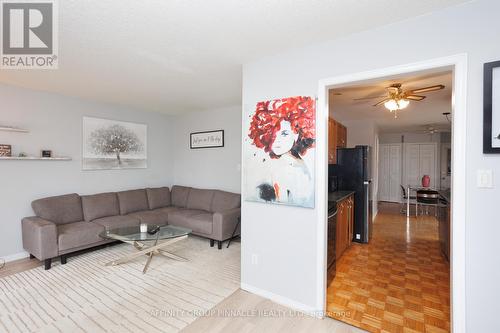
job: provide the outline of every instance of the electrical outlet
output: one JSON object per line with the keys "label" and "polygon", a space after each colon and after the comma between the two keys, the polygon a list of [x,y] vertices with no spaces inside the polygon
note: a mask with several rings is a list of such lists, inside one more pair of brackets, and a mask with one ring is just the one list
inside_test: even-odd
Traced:
{"label": "electrical outlet", "polygon": [[258,259],[259,259],[257,254],[252,254],[251,261],[252,261],[252,265],[258,265]]}
{"label": "electrical outlet", "polygon": [[493,172],[490,168],[490,170],[477,170],[477,187],[480,188],[493,188]]}
{"label": "electrical outlet", "polygon": [[361,235],[360,234],[356,234],[356,239],[359,240],[361,239]]}

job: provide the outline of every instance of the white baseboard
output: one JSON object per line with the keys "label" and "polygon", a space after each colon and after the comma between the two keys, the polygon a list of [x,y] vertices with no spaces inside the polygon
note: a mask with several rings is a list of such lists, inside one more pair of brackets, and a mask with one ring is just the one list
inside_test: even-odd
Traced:
{"label": "white baseboard", "polygon": [[22,259],[29,257],[29,253],[24,251],[22,252],[10,255],[3,257],[2,257],[5,261],[6,263],[9,262],[17,260]]}
{"label": "white baseboard", "polygon": [[250,285],[243,283],[240,284],[241,289],[265,298],[279,304],[301,312],[307,315],[318,318],[324,318],[324,311],[316,309],[308,305],[295,301],[283,296],[279,295],[273,293]]}

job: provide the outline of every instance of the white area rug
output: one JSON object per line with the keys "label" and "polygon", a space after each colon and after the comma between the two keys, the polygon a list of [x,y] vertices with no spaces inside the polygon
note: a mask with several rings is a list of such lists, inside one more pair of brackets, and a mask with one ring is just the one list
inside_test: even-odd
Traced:
{"label": "white area rug", "polygon": [[174,244],[167,250],[190,260],[186,262],[175,261],[161,256],[154,256],[147,273],[143,276],[142,272],[147,256],[122,265],[107,268],[104,263],[135,251],[131,245],[123,244],[69,258],[65,266],[55,263],[51,269],[47,271],[40,267],[0,279],[0,332],[169,332],[178,332],[183,328],[237,290],[240,284],[240,244],[236,242],[219,251],[216,247],[210,248],[207,240],[189,236],[187,240]]}

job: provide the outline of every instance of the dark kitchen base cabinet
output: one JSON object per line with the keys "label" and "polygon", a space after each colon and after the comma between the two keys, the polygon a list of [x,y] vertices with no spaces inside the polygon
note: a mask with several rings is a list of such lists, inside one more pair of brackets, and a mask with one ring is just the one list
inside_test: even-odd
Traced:
{"label": "dark kitchen base cabinet", "polygon": [[438,211],[439,233],[439,238],[441,250],[442,253],[449,262],[450,258],[450,206],[447,204],[438,206]]}
{"label": "dark kitchen base cabinet", "polygon": [[335,276],[336,272],[336,224],[337,226],[336,219],[336,210],[332,211],[329,211],[328,223],[327,254],[327,287],[332,282]]}

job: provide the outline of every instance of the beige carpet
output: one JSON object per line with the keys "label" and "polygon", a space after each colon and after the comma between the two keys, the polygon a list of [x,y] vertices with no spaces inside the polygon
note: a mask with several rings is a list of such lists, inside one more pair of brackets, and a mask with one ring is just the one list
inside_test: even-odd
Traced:
{"label": "beige carpet", "polygon": [[240,244],[234,241],[228,249],[210,248],[207,240],[189,236],[187,240],[175,244],[168,250],[188,259],[188,262],[179,262],[160,256],[154,257],[147,273],[143,276],[142,271],[146,256],[116,267],[105,267],[104,263],[135,251],[131,245],[122,244],[70,258],[65,266],[56,263],[47,271],[40,267],[0,279],[0,332],[166,332],[177,332],[196,319],[239,288],[240,280]]}

